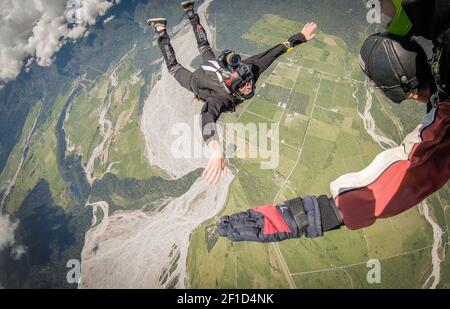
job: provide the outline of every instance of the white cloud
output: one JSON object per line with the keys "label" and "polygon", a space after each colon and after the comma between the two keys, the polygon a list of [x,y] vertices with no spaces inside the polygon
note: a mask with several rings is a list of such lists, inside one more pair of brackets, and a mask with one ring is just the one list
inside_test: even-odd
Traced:
{"label": "white cloud", "polygon": [[22,245],[17,245],[15,246],[14,246],[11,252],[10,257],[14,260],[20,260],[24,255],[26,253],[27,247],[26,247]]}
{"label": "white cloud", "polygon": [[0,215],[0,250],[2,250],[6,247],[15,245],[15,238],[14,234],[15,230],[19,224],[18,221],[14,222],[11,221],[9,215]]}
{"label": "white cloud", "polygon": [[15,231],[19,224],[19,220],[13,221],[10,219],[9,215],[0,215],[0,251],[8,247],[12,247],[10,254],[10,258],[14,260],[18,260],[22,258],[27,251],[27,247],[20,245],[16,244],[15,235]]}
{"label": "white cloud", "polygon": [[113,15],[105,19],[103,23],[106,24],[115,18],[115,16]]}
{"label": "white cloud", "polygon": [[54,56],[68,40],[75,40],[85,35],[89,25],[94,25],[98,16],[103,16],[115,4],[121,0],[0,0],[0,82],[5,82],[15,79],[23,68],[25,59],[30,57],[42,66],[50,66]]}

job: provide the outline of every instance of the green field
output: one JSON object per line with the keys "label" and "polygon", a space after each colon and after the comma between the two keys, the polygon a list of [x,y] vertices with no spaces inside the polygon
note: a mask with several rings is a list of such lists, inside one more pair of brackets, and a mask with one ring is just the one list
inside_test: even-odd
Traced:
{"label": "green field", "polygon": [[[65,208],[68,206],[67,197],[67,192],[68,188],[62,178],[58,169],[56,154],[56,143],[55,129],[58,117],[67,99],[68,95],[58,97],[51,115],[44,123],[37,125],[30,139],[22,167],[15,184],[5,202],[6,210],[13,214],[20,206],[30,190],[32,190],[41,179],[45,179],[49,183],[52,196],[59,205]],[[27,121],[22,133],[22,138],[20,144],[15,148],[13,157],[11,156],[5,169],[4,173],[8,173],[8,177],[11,177],[11,173],[16,170],[20,159],[25,140],[34,121],[39,112],[41,104],[37,104],[28,116]],[[7,176],[7,174],[2,174],[2,180],[3,176]]]}
{"label": "green field", "polygon": [[[139,98],[144,80],[132,76],[139,71],[132,62],[136,53],[130,53],[119,65],[113,64],[107,72],[92,84],[92,87],[85,87],[73,101],[64,125],[68,143],[66,151],[66,157],[74,154],[80,156],[82,165],[86,164],[95,146],[99,144],[103,138],[99,123],[100,112],[104,104],[111,98],[110,105],[105,117],[112,123],[112,131],[111,138],[107,140],[105,150],[99,160],[95,161],[94,172],[95,177],[102,177],[108,170],[120,179],[130,179],[145,180],[153,176],[167,177],[166,173],[157,167],[151,166],[145,156],[145,142],[139,127]],[[56,204],[66,208],[70,205],[71,197],[68,183],[62,179],[57,160],[57,138],[55,134],[58,120],[69,97],[70,91],[58,97],[46,120],[38,123],[31,137],[21,170],[15,184],[5,202],[5,209],[12,214],[19,208],[24,199],[40,180],[46,180]],[[13,177],[19,163],[26,140],[33,123],[40,112],[42,104],[40,101],[30,112],[23,129],[21,139],[14,149],[1,176],[0,188],[6,186],[6,181]],[[117,84],[113,85],[109,76],[116,70]]]}
{"label": "green field", "polygon": [[[372,226],[358,231],[351,231],[345,228],[329,233],[324,238],[291,240],[276,244],[236,243],[220,238],[213,243],[207,241],[210,232],[220,216],[246,210],[256,206],[276,203],[299,196],[315,194],[329,194],[329,183],[346,173],[359,171],[369,164],[382,150],[365,131],[354,95],[360,100],[360,106],[365,100],[365,89],[354,54],[350,54],[341,39],[319,32],[317,42],[302,46],[294,52],[279,58],[272,73],[261,76],[259,91],[256,98],[239,111],[239,117],[235,121],[247,124],[272,121],[280,123],[280,164],[275,170],[260,170],[257,159],[238,162],[239,170],[230,188],[229,198],[222,213],[197,228],[192,235],[188,260],[189,282],[192,288],[289,288],[354,288],[421,287],[431,270],[431,249],[433,238],[431,226],[419,212],[417,207],[391,219],[380,220]],[[282,33],[283,25],[300,27],[300,24],[274,15],[266,15],[245,34],[244,38],[264,46],[274,45]],[[401,128],[408,117],[400,117],[385,100],[374,95],[374,117],[380,131],[397,142],[403,137]],[[442,197],[437,195],[428,202],[440,226],[448,227],[450,216],[449,195]],[[366,264],[371,259],[379,259],[382,269],[382,284],[367,284],[366,276],[369,269]],[[442,285],[449,287],[448,270]],[[442,264],[445,269],[450,269],[449,258]],[[270,29],[271,24],[282,25]]]}
{"label": "green field", "polygon": [[[137,75],[138,70],[133,63],[135,52],[132,52],[119,64],[110,68],[107,73],[97,83],[95,87],[81,94],[74,103],[69,117],[65,123],[66,133],[71,144],[76,145],[74,151],[82,157],[82,165],[86,164],[94,148],[102,141],[103,137],[99,123],[99,117],[103,106],[109,102],[109,106],[105,118],[112,123],[112,133],[105,145],[105,150],[99,159],[95,161],[94,175],[98,178],[103,176],[108,170],[122,179],[129,178],[146,179],[152,176],[167,176],[161,169],[151,166],[145,156],[145,142],[140,130],[138,121],[139,117],[139,98],[143,81]],[[114,70],[117,78],[117,84],[113,84],[109,77]]]}

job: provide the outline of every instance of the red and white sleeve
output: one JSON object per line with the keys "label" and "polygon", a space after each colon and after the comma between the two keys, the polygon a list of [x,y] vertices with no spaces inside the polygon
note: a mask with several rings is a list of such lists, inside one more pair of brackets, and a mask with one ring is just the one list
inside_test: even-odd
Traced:
{"label": "red and white sleeve", "polygon": [[437,191],[446,184],[450,177],[450,101],[442,101],[424,117],[421,124],[410,134],[406,138],[400,146],[386,151],[378,155],[372,163],[365,169],[359,172],[345,175],[332,182],[330,187],[337,206],[342,215],[345,225],[351,229],[359,229],[372,225],[379,218],[388,218],[401,213],[420,203],[431,194]]}

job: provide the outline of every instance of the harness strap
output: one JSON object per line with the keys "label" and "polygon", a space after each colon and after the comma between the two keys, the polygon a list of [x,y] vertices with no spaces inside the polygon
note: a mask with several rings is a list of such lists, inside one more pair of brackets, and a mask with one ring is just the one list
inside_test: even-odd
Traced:
{"label": "harness strap", "polygon": [[442,56],[444,51],[445,43],[444,39],[447,34],[450,30],[448,30],[443,32],[439,35],[435,41],[435,45],[436,45],[433,49],[433,54],[431,62],[432,73],[437,91],[432,95],[431,102],[435,108],[438,102],[448,95],[446,89],[444,89],[441,78],[440,70],[442,62]]}
{"label": "harness strap", "polygon": [[217,61],[212,60],[209,61],[215,68],[220,69],[221,68]]}
{"label": "harness strap", "polygon": [[219,80],[222,84],[225,90],[228,94],[231,94],[231,92],[228,88],[225,83],[222,75],[220,65],[216,62],[218,61],[210,61],[212,60],[208,61],[214,66],[210,66],[202,65],[202,69],[206,71],[215,72]]}
{"label": "harness strap", "polygon": [[306,230],[309,225],[308,222],[307,215],[304,208],[303,203],[301,198],[297,198],[289,201],[290,210],[294,219],[294,220],[298,227],[300,234],[303,235],[306,233]]}

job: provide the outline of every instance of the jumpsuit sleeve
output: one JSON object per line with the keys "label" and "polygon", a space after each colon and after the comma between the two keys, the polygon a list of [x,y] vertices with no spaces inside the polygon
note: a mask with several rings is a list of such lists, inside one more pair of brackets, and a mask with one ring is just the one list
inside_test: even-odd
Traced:
{"label": "jumpsuit sleeve", "polygon": [[217,131],[217,127],[216,123],[220,116],[223,112],[227,111],[227,105],[219,99],[213,98],[209,98],[203,107],[201,114],[201,126],[203,139],[207,145],[213,140],[219,141],[219,136]]}
{"label": "jumpsuit sleeve", "polygon": [[410,134],[406,138],[400,146],[386,151],[378,155],[370,165],[362,171],[342,176],[329,185],[337,206],[341,213],[345,225],[351,229],[358,229],[370,226],[379,218],[388,218],[404,212],[418,204],[445,185],[450,177],[450,101],[445,101],[440,103],[427,114],[420,125]]}
{"label": "jumpsuit sleeve", "polygon": [[276,59],[287,52],[288,50],[287,46],[283,44],[279,44],[274,47],[266,51],[256,55],[250,57],[244,60],[243,63],[252,65],[256,68],[256,72],[258,76],[262,74]]}

